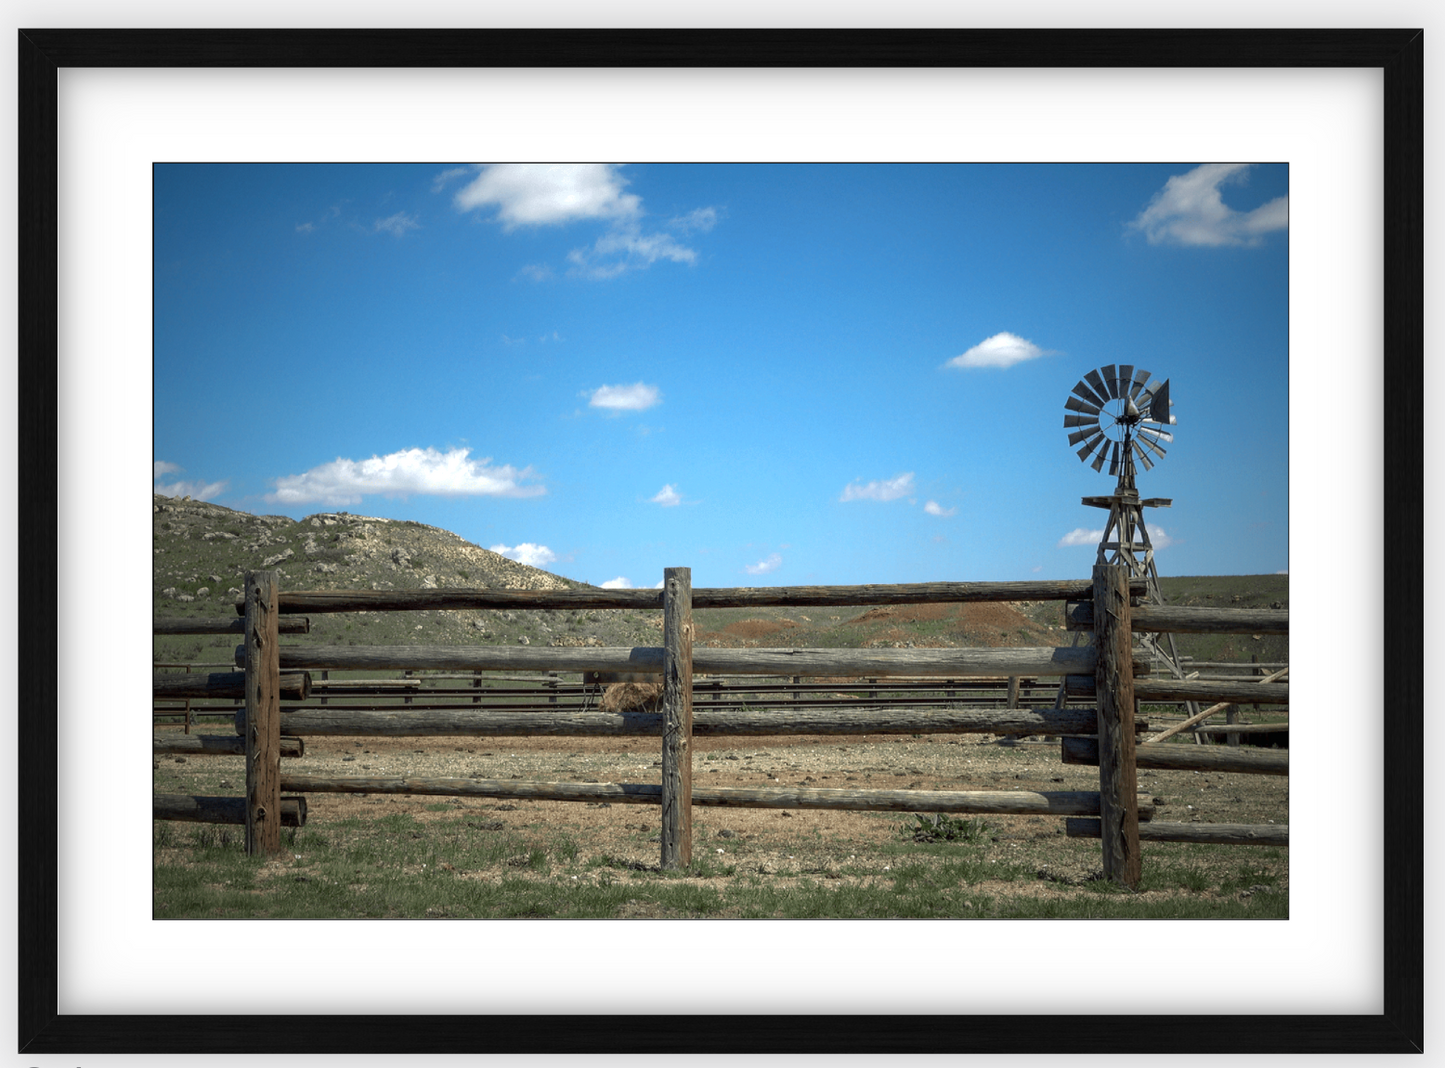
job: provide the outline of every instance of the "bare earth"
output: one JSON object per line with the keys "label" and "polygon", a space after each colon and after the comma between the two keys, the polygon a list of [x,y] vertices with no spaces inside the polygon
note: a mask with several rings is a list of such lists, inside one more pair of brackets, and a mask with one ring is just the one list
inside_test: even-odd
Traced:
{"label": "bare earth", "polygon": [[[1005,745],[988,736],[875,736],[694,739],[694,785],[754,787],[793,785],[899,790],[1098,790],[1097,768],[1062,765],[1057,741]],[[543,781],[661,783],[660,744],[653,738],[580,738],[482,739],[465,737],[401,739],[307,738],[304,758],[284,762],[284,771],[337,777],[370,776],[449,777]],[[797,878],[856,880],[900,861],[896,852],[907,813],[693,807],[694,853],[734,869],[734,877],[768,877],[783,886]],[[583,857],[602,855],[654,868],[660,860],[660,809],[654,805],[310,793],[307,829],[321,830],[346,817],[406,813],[421,821],[476,815],[465,824],[483,834],[501,830],[562,832],[580,842]],[[1158,819],[1173,822],[1288,823],[1288,778],[1171,771],[1140,771],[1139,792],[1156,798]],[[1055,817],[985,816],[991,834],[986,856],[1001,863],[1026,862],[1040,869],[1038,881],[1016,880],[979,888],[998,895],[1061,895],[1099,872],[1098,842],[1064,838],[1062,820]],[[242,757],[156,758],[155,789],[163,793],[240,794],[245,786]],[[1227,864],[1260,855],[1248,847],[1211,847],[1207,855]],[[482,879],[525,876],[529,873],[511,868],[464,873]],[[1146,870],[1152,850],[1180,849],[1169,844],[1144,844]]]}

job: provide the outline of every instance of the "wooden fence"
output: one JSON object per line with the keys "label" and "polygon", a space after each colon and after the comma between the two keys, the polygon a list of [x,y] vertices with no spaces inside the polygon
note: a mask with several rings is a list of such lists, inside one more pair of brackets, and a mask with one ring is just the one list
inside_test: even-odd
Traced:
{"label": "wooden fence", "polygon": [[[686,867],[692,856],[691,810],[695,805],[1064,816],[1069,836],[1101,838],[1105,876],[1131,888],[1139,882],[1141,840],[1285,844],[1288,827],[1154,823],[1152,801],[1137,794],[1136,767],[1209,767],[1222,771],[1285,774],[1288,753],[1197,749],[1138,741],[1137,701],[1213,700],[1199,721],[1235,702],[1288,703],[1287,686],[1276,681],[1212,682],[1145,678],[1150,665],[1132,654],[1133,631],[1285,633],[1288,612],[1134,606],[1145,589],[1122,568],[1100,565],[1089,582],[950,583],[692,590],[690,568],[666,568],[662,590],[280,591],[276,572],[248,573],[240,620],[192,621],[188,633],[241,632],[235,672],[190,677],[183,694],[241,697],[237,737],[156,740],[156,752],[245,753],[247,794],[241,799],[157,797],[155,818],[245,823],[248,853],[279,852],[281,826],[305,823],[307,792],[378,793],[660,804],[662,867]],[[973,733],[1062,737],[1062,760],[1101,768],[1098,792],[692,788],[692,738],[696,735],[830,734]],[[832,606],[1063,599],[1070,628],[1093,630],[1093,643],[1071,648],[927,649],[720,649],[693,647],[693,607]],[[531,783],[508,780],[326,777],[284,774],[281,760],[304,752],[304,736],[528,736],[537,735],[651,735],[661,739],[662,783]],[[660,608],[664,615],[661,647],[607,648],[460,646],[341,647],[280,645],[279,634],[307,632],[305,613],[503,608],[509,609]],[[374,711],[324,705],[282,710],[282,699],[302,700],[313,694],[315,672],[376,669],[457,672],[638,672],[663,683],[660,712],[625,712],[402,707]],[[764,711],[694,707],[694,675],[905,679],[1051,678],[1091,707],[883,708],[777,707]],[[170,622],[157,621],[156,633],[175,633]],[[157,675],[157,695],[172,679]]]}

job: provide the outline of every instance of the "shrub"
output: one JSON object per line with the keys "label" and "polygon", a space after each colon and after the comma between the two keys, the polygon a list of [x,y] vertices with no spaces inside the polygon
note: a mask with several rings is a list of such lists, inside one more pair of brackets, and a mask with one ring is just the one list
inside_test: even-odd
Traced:
{"label": "shrub", "polygon": [[959,841],[974,842],[989,837],[990,829],[982,819],[963,820],[940,813],[929,814],[914,814],[914,823],[903,822],[902,828],[904,836],[920,842]]}

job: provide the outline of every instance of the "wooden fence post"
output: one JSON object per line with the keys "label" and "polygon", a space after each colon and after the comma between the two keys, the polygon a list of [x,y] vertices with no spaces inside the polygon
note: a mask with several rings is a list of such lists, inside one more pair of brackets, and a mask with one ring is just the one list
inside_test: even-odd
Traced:
{"label": "wooden fence post", "polygon": [[245,618],[246,804],[245,843],[248,856],[281,851],[280,749],[280,680],[277,603],[278,577],[275,571],[247,572],[245,583]]}
{"label": "wooden fence post", "polygon": [[1093,570],[1094,624],[1097,658],[1095,681],[1099,731],[1100,805],[1104,877],[1129,888],[1137,888],[1141,876],[1135,755],[1134,698],[1128,569],[1117,565],[1096,565]]}
{"label": "wooden fence post", "polygon": [[692,649],[693,632],[691,577],[690,567],[665,568],[664,577],[662,804],[661,867],[666,870],[686,867],[692,860],[691,806],[692,802]]}

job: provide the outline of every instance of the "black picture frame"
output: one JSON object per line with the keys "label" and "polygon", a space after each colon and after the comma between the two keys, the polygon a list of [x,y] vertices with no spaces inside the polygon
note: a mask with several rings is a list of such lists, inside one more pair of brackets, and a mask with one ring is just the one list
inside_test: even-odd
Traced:
{"label": "black picture frame", "polygon": [[[1421,30],[954,30],[502,31],[21,29],[18,33],[19,145],[19,545],[28,566],[20,570],[18,709],[18,1050],[24,1054],[521,1053],[785,1053],[1337,1053],[1418,1052],[1423,1050],[1423,641],[1421,629],[1423,554],[1423,37]],[[1392,406],[1384,427],[1384,572],[1375,577],[1384,598],[1383,953],[1381,1015],[1266,1015],[1219,1018],[1192,1015],[863,1017],[491,1016],[279,1015],[260,1027],[248,1016],[62,1015],[58,1014],[57,783],[53,769],[57,738],[57,138],[59,69],[93,67],[689,67],[1358,67],[1382,69],[1384,89],[1384,392]],[[645,991],[646,975],[629,979]]]}

